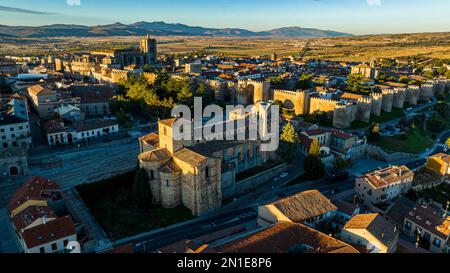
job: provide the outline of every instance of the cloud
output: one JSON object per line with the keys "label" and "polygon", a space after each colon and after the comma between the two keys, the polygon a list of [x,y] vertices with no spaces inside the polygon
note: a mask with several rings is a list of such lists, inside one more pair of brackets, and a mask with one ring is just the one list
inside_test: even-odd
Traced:
{"label": "cloud", "polygon": [[80,6],[81,4],[81,0],[66,0],[67,4],[67,5],[72,6]]}
{"label": "cloud", "polygon": [[56,14],[54,13],[44,12],[33,10],[24,9],[11,7],[4,6],[0,6],[0,12],[8,12],[21,13],[30,14],[43,15],[47,15]]}
{"label": "cloud", "polygon": [[382,4],[381,1],[382,0],[367,0],[367,4],[370,6],[380,6]]}

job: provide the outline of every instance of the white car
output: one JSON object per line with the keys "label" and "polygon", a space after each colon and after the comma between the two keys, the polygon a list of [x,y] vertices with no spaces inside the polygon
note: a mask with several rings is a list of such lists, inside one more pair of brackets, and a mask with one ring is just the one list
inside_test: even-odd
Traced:
{"label": "white car", "polygon": [[285,178],[290,174],[286,173],[282,173],[280,176],[280,178]]}

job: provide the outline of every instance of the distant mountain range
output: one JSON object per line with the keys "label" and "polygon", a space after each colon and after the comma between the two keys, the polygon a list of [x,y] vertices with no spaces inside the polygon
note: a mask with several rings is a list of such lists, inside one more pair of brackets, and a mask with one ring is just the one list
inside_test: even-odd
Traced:
{"label": "distant mountain range", "polygon": [[12,26],[0,25],[0,36],[8,37],[29,38],[68,37],[72,37],[123,36],[143,36],[148,34],[155,36],[175,36],[173,35],[188,36],[247,37],[265,37],[276,36],[281,37],[304,38],[340,37],[353,36],[352,34],[338,32],[334,31],[309,28],[293,27],[280,28],[267,31],[256,32],[248,30],[236,28],[225,28],[221,29],[215,28],[207,28],[195,26],[190,26],[182,24],[174,24],[162,22],[138,22],[130,25],[117,23],[106,25],[91,26],[58,24],[34,27],[26,26]]}

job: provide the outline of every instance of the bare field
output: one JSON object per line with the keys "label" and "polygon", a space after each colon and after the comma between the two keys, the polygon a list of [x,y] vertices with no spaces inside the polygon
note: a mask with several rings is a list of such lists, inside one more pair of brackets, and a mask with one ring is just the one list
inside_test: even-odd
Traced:
{"label": "bare field", "polygon": [[[280,56],[296,55],[303,51],[307,43],[309,50],[305,58],[319,58],[340,61],[368,61],[374,58],[423,55],[432,58],[450,58],[450,33],[425,33],[421,34],[407,34],[363,36],[340,38],[307,39],[279,38],[273,37],[269,38],[253,37],[240,38],[232,37],[181,37],[175,36],[157,37],[159,52],[172,54],[203,50],[210,53],[221,54],[228,56],[242,57],[264,55],[268,55],[275,52]],[[35,39],[24,39],[4,38],[0,40],[0,55],[15,54],[20,51],[23,55],[44,54],[54,54],[72,52],[87,52],[93,50],[105,48],[120,48],[138,45],[140,37],[96,37],[94,38],[57,38]]]}

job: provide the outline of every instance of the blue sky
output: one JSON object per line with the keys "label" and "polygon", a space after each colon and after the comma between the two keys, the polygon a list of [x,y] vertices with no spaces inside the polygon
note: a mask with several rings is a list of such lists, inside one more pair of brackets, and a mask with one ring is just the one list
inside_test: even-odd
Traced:
{"label": "blue sky", "polygon": [[450,31],[450,1],[446,0],[183,0],[41,0],[0,0],[0,24],[13,25],[41,25],[59,23],[93,25],[115,23],[113,22],[131,23],[139,21],[161,21],[209,27],[235,27],[253,30],[266,30],[280,27],[295,26],[318,28],[360,34],[427,32]]}

